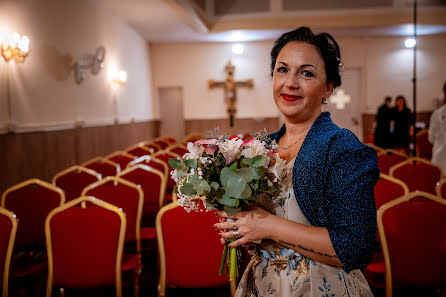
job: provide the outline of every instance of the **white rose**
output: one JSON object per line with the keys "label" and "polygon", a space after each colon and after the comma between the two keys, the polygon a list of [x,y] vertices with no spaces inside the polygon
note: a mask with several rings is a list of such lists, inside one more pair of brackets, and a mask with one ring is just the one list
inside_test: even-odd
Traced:
{"label": "white rose", "polygon": [[188,142],[187,147],[189,151],[190,152],[183,155],[183,159],[196,159],[201,157],[205,149],[204,148],[201,144],[195,144],[191,142]]}
{"label": "white rose", "polygon": [[219,144],[220,151],[223,155],[225,157],[226,163],[227,164],[229,164],[240,156],[240,148],[243,143],[243,140],[234,138],[230,140],[228,139]]}
{"label": "white rose", "polygon": [[247,158],[252,158],[258,155],[267,155],[268,151],[265,147],[265,143],[259,140],[254,140],[254,141],[250,143],[245,146],[246,147],[241,153],[241,155],[245,156]]}
{"label": "white rose", "polygon": [[282,180],[282,178],[286,169],[286,161],[280,158],[280,157],[276,152],[275,157],[275,163],[273,167],[269,169],[274,175],[277,180]]}

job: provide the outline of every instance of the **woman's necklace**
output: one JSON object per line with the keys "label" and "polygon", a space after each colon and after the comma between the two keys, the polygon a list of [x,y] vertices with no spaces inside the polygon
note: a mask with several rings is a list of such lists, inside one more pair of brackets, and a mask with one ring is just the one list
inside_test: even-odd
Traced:
{"label": "woman's necklace", "polygon": [[301,137],[291,144],[287,146],[287,145],[282,144],[281,147],[285,150],[289,149],[290,148],[296,144],[298,142],[303,139],[305,135]]}

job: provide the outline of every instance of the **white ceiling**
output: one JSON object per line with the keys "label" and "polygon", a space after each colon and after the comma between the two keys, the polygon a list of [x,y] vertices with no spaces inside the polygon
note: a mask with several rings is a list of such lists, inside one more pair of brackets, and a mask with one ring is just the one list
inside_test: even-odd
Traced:
{"label": "white ceiling", "polygon": [[[266,40],[276,38],[282,33],[302,25],[307,25],[319,31],[326,31],[337,37],[376,36],[407,36],[413,34],[413,10],[411,0],[393,0],[393,7],[387,8],[311,10],[288,12],[281,10],[280,5],[280,0],[270,0],[271,11],[259,13],[246,13],[218,16],[213,15],[213,0],[203,0],[207,5],[207,11],[202,10],[191,0],[95,0],[101,5],[128,23],[147,40],[154,43],[169,42],[224,42]],[[446,0],[419,0],[417,35],[446,33]],[[236,2],[241,1],[250,1],[255,5],[255,0],[223,0]],[[434,5],[423,5],[423,2],[435,1]]]}

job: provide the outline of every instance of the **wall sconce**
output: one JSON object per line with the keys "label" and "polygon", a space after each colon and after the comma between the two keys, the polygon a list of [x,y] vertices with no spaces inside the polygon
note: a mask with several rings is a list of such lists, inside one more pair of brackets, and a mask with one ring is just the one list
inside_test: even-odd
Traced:
{"label": "wall sconce", "polygon": [[21,37],[17,32],[13,32],[15,33],[9,35],[5,40],[1,42],[1,53],[7,63],[12,59],[14,59],[16,63],[23,63],[28,55],[29,51],[29,38],[25,35]]}
{"label": "wall sconce", "polygon": [[125,84],[127,80],[127,73],[125,71],[121,70],[119,71],[117,71],[113,76],[113,83],[115,83],[117,85],[121,86]]}
{"label": "wall sconce", "polygon": [[105,48],[101,46],[96,51],[94,55],[88,54],[84,55],[79,61],[74,64],[75,77],[75,81],[79,84],[83,83],[84,77],[84,72],[89,69],[91,69],[91,73],[95,75],[99,73],[100,69],[103,67],[103,63],[105,58]]}

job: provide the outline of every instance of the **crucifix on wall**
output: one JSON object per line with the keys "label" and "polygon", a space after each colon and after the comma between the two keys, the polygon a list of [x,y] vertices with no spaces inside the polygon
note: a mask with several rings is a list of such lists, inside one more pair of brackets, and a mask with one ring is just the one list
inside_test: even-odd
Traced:
{"label": "crucifix on wall", "polygon": [[236,100],[237,102],[236,91],[237,87],[244,87],[253,88],[253,80],[249,79],[244,81],[235,81],[234,78],[235,67],[229,60],[228,63],[225,67],[225,71],[227,75],[225,81],[220,81],[208,80],[208,85],[210,89],[220,87],[224,87],[224,95],[227,106],[227,112],[229,117],[229,121],[230,127],[234,127],[234,118],[237,110],[236,107]]}

